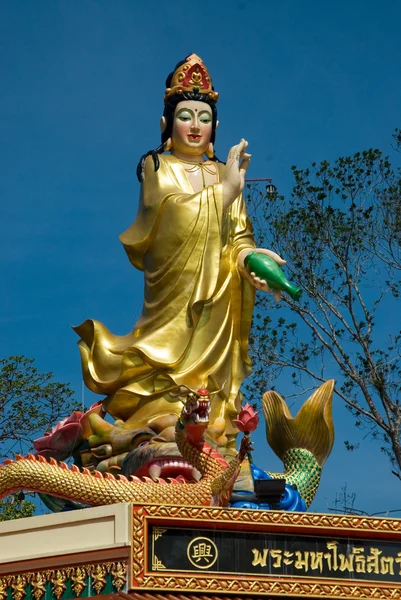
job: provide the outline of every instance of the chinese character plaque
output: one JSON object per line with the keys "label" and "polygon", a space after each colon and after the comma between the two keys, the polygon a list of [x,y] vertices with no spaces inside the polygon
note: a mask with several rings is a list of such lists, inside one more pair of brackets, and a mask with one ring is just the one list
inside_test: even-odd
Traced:
{"label": "chinese character plaque", "polygon": [[133,543],[132,588],[231,594],[238,596],[276,596],[342,598],[382,598],[401,599],[401,519],[378,519],[353,516],[205,508],[145,506],[133,508]]}

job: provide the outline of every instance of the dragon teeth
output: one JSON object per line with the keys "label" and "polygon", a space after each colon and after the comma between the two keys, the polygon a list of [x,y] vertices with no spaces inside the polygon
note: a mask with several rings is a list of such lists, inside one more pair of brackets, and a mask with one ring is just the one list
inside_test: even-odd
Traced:
{"label": "dragon teeth", "polygon": [[161,473],[161,467],[158,463],[154,463],[149,467],[148,472],[150,476],[151,476],[153,480],[155,480],[159,478]]}
{"label": "dragon teeth", "polygon": [[183,460],[159,460],[161,461],[156,461],[149,466],[148,470],[148,474],[154,479],[159,478],[163,468],[173,467],[176,468],[192,468],[192,466],[187,462]]}
{"label": "dragon teeth", "polygon": [[201,478],[201,473],[194,467],[192,470],[191,474],[194,480],[199,481]]}

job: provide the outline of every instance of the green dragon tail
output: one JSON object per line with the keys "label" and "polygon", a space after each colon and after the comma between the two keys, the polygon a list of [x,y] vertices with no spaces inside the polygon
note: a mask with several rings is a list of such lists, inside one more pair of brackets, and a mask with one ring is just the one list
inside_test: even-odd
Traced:
{"label": "green dragon tail", "polygon": [[277,456],[283,461],[285,469],[284,473],[267,473],[274,478],[285,478],[287,483],[296,485],[299,492],[308,507],[312,501],[319,485],[322,467],[330,454],[334,441],[334,428],[332,418],[332,397],[334,386],[334,380],[330,380],[321,385],[303,405],[296,416],[292,417],[289,408],[281,396],[272,390],[263,395],[263,407],[266,423],[266,434],[268,443]]}

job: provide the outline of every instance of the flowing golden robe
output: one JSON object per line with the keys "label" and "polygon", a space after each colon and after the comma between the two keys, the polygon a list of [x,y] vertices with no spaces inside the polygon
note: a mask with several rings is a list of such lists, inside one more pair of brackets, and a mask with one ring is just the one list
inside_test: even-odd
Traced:
{"label": "flowing golden robe", "polygon": [[[132,264],[144,272],[145,288],[142,314],[132,333],[125,336],[114,336],[99,322],[88,320],[75,329],[81,338],[80,347],[85,383],[92,391],[107,395],[104,407],[114,417],[140,425],[153,424],[170,413],[179,414],[181,404],[168,393],[178,385],[184,384],[194,389],[207,386],[210,391],[223,387],[223,391],[213,397],[210,421],[212,427],[224,418],[226,434],[232,447],[236,430],[231,423],[239,408],[241,400],[239,390],[243,379],[250,374],[251,364],[248,354],[248,339],[254,300],[254,289],[240,274],[237,267],[237,256],[243,248],[255,247],[252,232],[242,195],[224,212],[222,184],[217,183],[195,194],[187,177],[183,164],[172,155],[160,155],[160,169],[155,172],[152,158],[147,158],[137,218],[133,224],[120,238]],[[224,165],[218,164],[219,180],[224,172]]]}

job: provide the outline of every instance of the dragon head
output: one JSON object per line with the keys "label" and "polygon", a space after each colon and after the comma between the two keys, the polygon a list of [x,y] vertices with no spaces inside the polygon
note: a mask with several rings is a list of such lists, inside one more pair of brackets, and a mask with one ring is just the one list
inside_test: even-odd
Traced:
{"label": "dragon head", "polygon": [[[125,458],[122,468],[123,475],[150,476],[154,479],[183,476],[188,481],[200,480],[201,475],[197,469],[182,457],[175,442],[163,441],[160,435],[147,442],[143,443],[139,448],[131,450]],[[197,446],[202,442],[204,433],[209,423],[210,399],[210,392],[205,388],[201,388],[196,391],[181,385],[175,394],[170,394],[174,397],[183,396],[183,407],[179,418],[180,428],[185,428],[188,441]]]}

